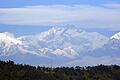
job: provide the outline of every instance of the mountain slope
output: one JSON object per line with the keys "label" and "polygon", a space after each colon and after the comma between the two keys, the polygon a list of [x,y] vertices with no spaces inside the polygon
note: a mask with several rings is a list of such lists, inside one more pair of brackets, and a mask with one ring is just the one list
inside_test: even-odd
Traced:
{"label": "mountain slope", "polygon": [[64,65],[69,66],[74,66],[78,65],[83,66],[90,65],[88,66],[92,65],[91,66],[99,64],[106,64],[104,65],[112,64],[116,64],[120,65],[120,41],[118,37],[120,36],[116,37],[117,34],[118,36],[118,33],[117,33],[111,37],[110,38],[108,42],[106,43],[108,44],[106,44],[100,48],[98,48],[85,54],[82,56],[81,56],[77,59],[69,62]]}
{"label": "mountain slope", "polygon": [[[34,63],[35,60],[36,62],[36,64],[40,64],[42,65],[41,61],[44,61],[44,64],[48,64],[50,60],[53,64],[60,65],[67,64],[71,65],[78,64],[80,65],[85,64],[85,65],[101,63],[110,63],[108,64],[115,63],[111,60],[115,60],[119,65],[120,50],[120,46],[119,33],[116,34],[109,38],[99,33],[95,32],[87,32],[83,30],[77,28],[73,26],[68,26],[66,27],[54,27],[50,29],[47,31],[39,33],[35,35],[29,35],[17,37],[14,37],[14,35],[10,33],[4,32],[6,33],[0,33],[0,57],[1,59],[5,59],[6,55],[8,60],[9,59],[15,60],[19,62],[23,60],[23,62],[27,63],[27,62],[31,61],[30,64]],[[16,57],[16,58],[14,57],[15,55]],[[28,58],[29,60],[26,59]],[[30,60],[33,59],[32,61]],[[117,38],[116,36],[117,34]],[[108,61],[107,59],[108,57]],[[89,58],[89,62],[88,60]],[[36,61],[37,60],[39,61]],[[102,62],[99,62],[100,61]]]}
{"label": "mountain slope", "polygon": [[14,35],[10,33],[6,32],[2,33],[0,33],[0,52],[4,54],[15,53],[18,49],[19,51],[20,46],[22,46],[22,42],[14,37]]}
{"label": "mountain slope", "polygon": [[111,39],[115,39],[120,40],[120,32],[117,33],[110,38]]}
{"label": "mountain slope", "polygon": [[[54,27],[49,30],[35,35],[22,36],[17,38],[12,37],[14,36],[4,35],[7,36],[9,37],[5,37],[4,40],[2,40],[2,37],[0,39],[1,45],[3,41],[6,44],[7,45],[0,46],[4,48],[4,46],[8,48],[6,53],[9,52],[9,48],[14,45],[15,47],[19,47],[18,48],[19,53],[23,52],[26,53],[30,53],[42,56],[49,56],[53,55],[60,56],[64,56],[72,58],[86,52],[91,51],[98,48],[102,47],[103,45],[107,43],[108,39],[108,38],[96,32],[92,32],[92,33],[80,30],[74,27],[73,28],[71,27],[64,28],[62,27]],[[1,33],[1,36],[3,35],[5,34]],[[87,47],[87,51],[86,49]],[[8,40],[10,41],[7,41]],[[3,52],[4,54],[4,51]],[[14,51],[13,52],[14,54]]]}

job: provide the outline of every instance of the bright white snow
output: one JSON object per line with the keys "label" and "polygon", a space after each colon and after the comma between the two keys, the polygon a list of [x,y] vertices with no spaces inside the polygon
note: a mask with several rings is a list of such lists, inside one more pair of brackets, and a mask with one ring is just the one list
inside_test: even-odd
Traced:
{"label": "bright white snow", "polygon": [[110,38],[112,39],[116,39],[120,40],[120,32],[117,33]]}
{"label": "bright white snow", "polygon": [[[54,55],[59,56],[64,56],[69,57],[71,58],[76,57],[81,54],[87,52],[92,51],[96,49],[100,48],[106,44],[108,42],[109,38],[96,32],[88,32],[81,30],[78,29],[74,27],[69,26],[67,27],[54,27],[48,30],[49,31],[42,32],[38,34],[34,35],[28,35],[15,38],[14,35],[6,32],[4,33],[0,33],[0,45],[3,45],[0,48],[3,48],[0,50],[4,50],[9,53],[9,52],[13,51],[13,54],[15,50],[17,51],[19,51],[19,53],[27,53],[36,54],[42,56]],[[17,47],[14,49],[14,48],[11,47]],[[2,44],[4,43],[5,45]],[[20,50],[17,50],[18,49]]]}

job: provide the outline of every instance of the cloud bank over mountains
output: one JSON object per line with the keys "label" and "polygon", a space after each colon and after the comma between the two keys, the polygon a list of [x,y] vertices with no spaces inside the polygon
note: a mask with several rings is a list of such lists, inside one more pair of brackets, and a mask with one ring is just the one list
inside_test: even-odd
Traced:
{"label": "cloud bank over mountains", "polygon": [[119,24],[120,18],[120,4],[104,4],[102,5],[97,6],[93,5],[46,5],[30,6],[26,6],[18,8],[0,8],[0,24],[18,25],[58,25],[67,24],[72,23],[70,24],[78,25],[84,28],[103,28],[115,30],[120,30],[120,22]]}
{"label": "cloud bank over mountains", "polygon": [[[29,57],[32,57],[29,59],[33,59],[33,61],[35,61],[34,58],[33,57],[37,56],[38,61],[36,62],[41,63],[41,59],[47,64],[46,60],[52,60],[52,62],[56,62],[55,64],[59,64],[60,65],[58,62],[62,62],[62,64],[67,65],[93,65],[101,63],[106,64],[110,64],[114,63],[119,64],[120,58],[120,39],[118,38],[120,34],[118,33],[109,38],[99,33],[95,32],[87,32],[85,31],[72,26],[73,27],[54,27],[50,29],[47,31],[42,32],[35,35],[28,35],[24,36],[16,37],[12,34],[7,32],[1,33],[0,34],[0,57],[7,56],[7,57],[17,55],[18,57],[22,56],[26,56],[26,58],[19,58],[17,59],[27,60],[25,59]],[[115,61],[115,62],[113,61],[114,59]],[[33,56],[28,56],[31,55]],[[100,63],[99,61],[100,59]]]}

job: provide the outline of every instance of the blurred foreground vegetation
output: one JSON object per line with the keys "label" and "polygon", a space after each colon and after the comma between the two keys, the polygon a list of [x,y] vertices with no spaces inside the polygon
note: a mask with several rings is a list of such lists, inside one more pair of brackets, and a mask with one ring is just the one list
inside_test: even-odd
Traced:
{"label": "blurred foreground vegetation", "polygon": [[38,67],[22,64],[14,64],[14,62],[12,61],[0,61],[0,80],[120,80],[120,66],[116,65],[111,65],[107,66],[103,65],[94,66],[90,67],[91,66],[85,67],[78,67],[80,66],[72,67],[58,67],[54,68],[46,67],[42,67],[38,66]]}

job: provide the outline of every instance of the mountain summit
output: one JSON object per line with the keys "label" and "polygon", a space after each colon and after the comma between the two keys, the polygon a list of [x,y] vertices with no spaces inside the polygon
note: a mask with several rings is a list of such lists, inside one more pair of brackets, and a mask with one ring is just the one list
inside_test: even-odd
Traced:
{"label": "mountain summit", "polygon": [[2,33],[0,33],[0,42],[3,42],[7,45],[5,46],[9,45],[7,46],[14,44],[18,44],[22,45],[22,42],[14,37],[14,35],[10,33],[6,32]]}
{"label": "mountain summit", "polygon": [[115,39],[120,40],[120,32],[119,32],[115,34],[111,37],[111,39]]}
{"label": "mountain summit", "polygon": [[[119,63],[120,58],[119,60],[120,53],[119,55],[120,49],[119,45],[120,43],[120,32],[114,35],[110,38],[107,37],[97,32],[89,32],[79,29],[75,27],[69,26],[71,27],[54,27],[50,29],[47,31],[41,32],[37,34],[33,35],[28,35],[17,37],[16,37],[12,34],[7,32],[3,33],[0,33],[0,55],[3,56],[9,56],[7,57],[9,60],[9,57],[15,60],[20,61],[27,61],[28,63],[33,61],[33,60],[39,62],[36,64],[42,63],[41,60],[44,63],[49,64],[46,62],[50,62],[52,59],[52,62],[56,62],[57,65],[60,61],[60,63],[64,63],[64,65],[67,61],[68,64],[66,65],[74,65],[81,64],[85,65],[89,64],[91,65],[96,64],[99,62],[100,64],[104,62],[104,63],[108,64],[115,63],[110,61],[116,61],[116,63]],[[32,59],[32,61],[30,60]]]}
{"label": "mountain summit", "polygon": [[[63,56],[71,58],[79,55],[86,52],[91,51],[95,49],[100,48],[105,44],[107,43],[108,39],[108,38],[96,32],[87,32],[83,30],[79,30],[75,27],[69,26],[71,27],[64,27],[66,28],[60,27],[54,27],[48,30],[49,31],[42,32],[38,34],[34,35],[31,35],[23,36],[15,38],[13,34],[7,33],[8,32],[2,33],[0,35],[0,45],[1,45],[3,46],[0,46],[3,49],[0,50],[4,53],[5,52],[1,50],[5,50],[4,49],[8,52],[13,50],[9,49],[12,47],[14,49],[17,45],[17,49],[15,50],[19,49],[19,53],[23,52],[25,53],[29,53],[36,54],[40,56],[49,56],[54,55],[59,56]],[[1,44],[4,43],[6,45],[3,45]],[[14,53],[13,51],[12,53]]]}

